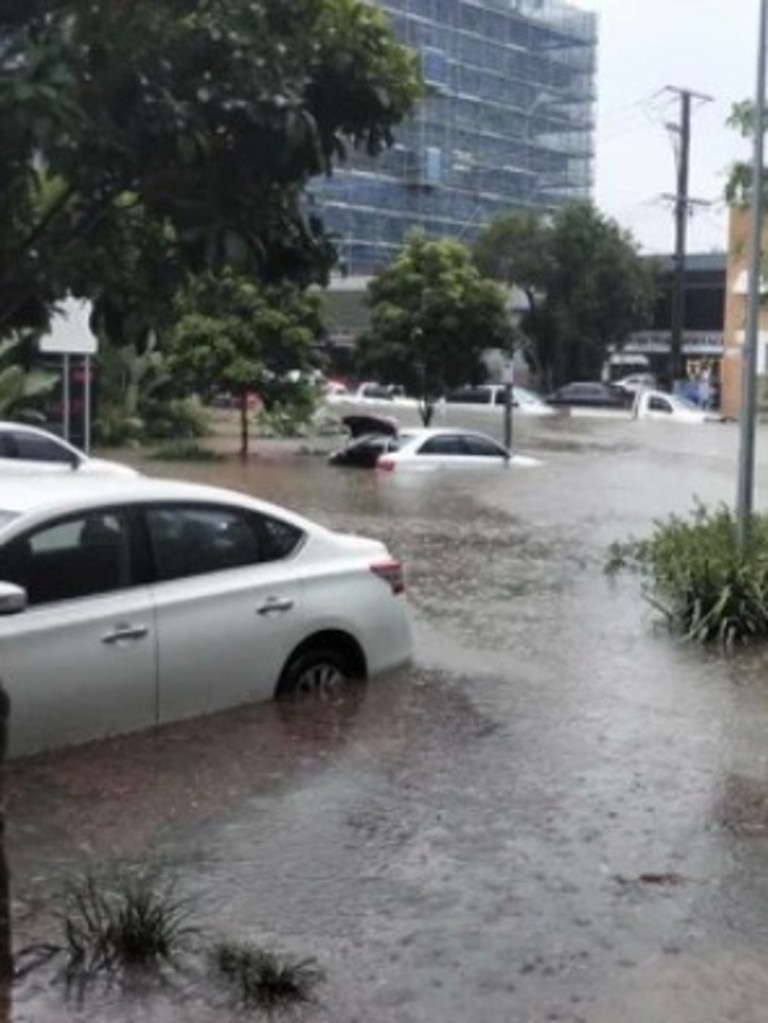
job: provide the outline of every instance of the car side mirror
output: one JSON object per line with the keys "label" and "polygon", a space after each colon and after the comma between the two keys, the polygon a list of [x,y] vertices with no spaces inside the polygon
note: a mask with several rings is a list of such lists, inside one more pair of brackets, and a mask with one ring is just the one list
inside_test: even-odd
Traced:
{"label": "car side mirror", "polygon": [[25,589],[12,583],[4,582],[0,581],[0,616],[11,615],[20,613],[26,610],[28,603],[27,593]]}

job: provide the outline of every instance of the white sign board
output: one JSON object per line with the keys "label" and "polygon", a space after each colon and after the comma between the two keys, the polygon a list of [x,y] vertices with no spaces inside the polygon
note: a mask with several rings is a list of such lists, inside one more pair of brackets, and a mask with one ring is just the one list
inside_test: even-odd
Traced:
{"label": "white sign board", "polygon": [[98,349],[98,339],[89,326],[92,307],[91,301],[68,297],[57,304],[55,311],[51,319],[49,332],[40,338],[39,348],[42,353],[55,353],[67,355],[94,355]]}
{"label": "white sign board", "polygon": [[514,366],[513,362],[508,362],[503,366],[501,374],[501,382],[505,385],[514,385]]}

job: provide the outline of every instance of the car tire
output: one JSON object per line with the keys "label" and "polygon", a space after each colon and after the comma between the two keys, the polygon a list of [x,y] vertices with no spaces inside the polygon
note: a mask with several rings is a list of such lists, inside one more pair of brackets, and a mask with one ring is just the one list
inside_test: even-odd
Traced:
{"label": "car tire", "polygon": [[356,677],[351,658],[342,651],[325,645],[320,645],[300,650],[292,656],[283,671],[276,690],[276,699],[289,699],[306,698],[318,700],[329,700],[345,689]]}

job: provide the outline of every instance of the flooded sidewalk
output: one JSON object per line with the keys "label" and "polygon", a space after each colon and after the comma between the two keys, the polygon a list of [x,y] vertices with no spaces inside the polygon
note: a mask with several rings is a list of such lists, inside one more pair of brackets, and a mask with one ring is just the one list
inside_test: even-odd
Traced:
{"label": "flooded sidewalk", "polygon": [[[427,474],[411,479],[332,471],[320,458],[296,457],[243,467],[231,462],[181,471],[257,492],[334,525],[379,537],[407,561],[419,656],[414,669],[351,691],[336,704],[252,707],[16,764],[8,772],[8,838],[16,945],[44,940],[52,931],[56,894],[66,877],[115,865],[151,864],[176,880],[206,934],[251,940],[301,958],[316,957],[326,974],[318,1002],[299,1017],[329,1023],[540,1023],[759,1023],[768,1003],[768,689],[764,652],[724,656],[680,646],[656,628],[633,579],[611,583],[602,572],[607,543],[647,529],[653,517],[731,498],[734,432],[682,427],[671,439],[652,424],[523,424],[519,443],[545,463],[536,470],[477,475]],[[15,993],[13,1021],[119,1020],[207,1023],[243,1018],[212,1002],[200,985],[178,977],[169,990],[93,990],[82,1004],[70,999],[43,969],[28,976]]]}

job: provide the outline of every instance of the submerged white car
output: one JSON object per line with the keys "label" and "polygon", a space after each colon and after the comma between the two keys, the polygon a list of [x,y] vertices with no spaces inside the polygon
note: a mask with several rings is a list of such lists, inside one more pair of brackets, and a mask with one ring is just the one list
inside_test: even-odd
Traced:
{"label": "submerged white car", "polygon": [[408,663],[413,653],[402,566],[379,541],[337,533],[277,506],[231,491],[164,479],[73,476],[7,477],[0,488],[0,677],[11,699],[10,748],[14,756],[138,729],[253,701],[304,693],[325,696],[349,679],[370,677]]}
{"label": "submerged white car", "polygon": [[0,474],[7,473],[42,472],[65,473],[75,470],[79,473],[106,473],[134,477],[139,475],[137,471],[123,464],[105,459],[90,457],[67,441],[45,430],[32,426],[10,421],[0,421]]}
{"label": "submerged white car", "polygon": [[392,472],[397,469],[422,470],[449,469],[477,469],[506,468],[511,465],[523,467],[540,465],[539,460],[511,452],[486,434],[468,430],[445,428],[425,428],[399,431],[397,450],[391,450],[380,455],[376,462],[376,469]]}
{"label": "submerged white car", "polygon": [[679,396],[656,390],[642,390],[637,393],[634,402],[632,412],[633,418],[665,420],[688,423],[721,422],[725,419],[720,413],[701,408]]}

